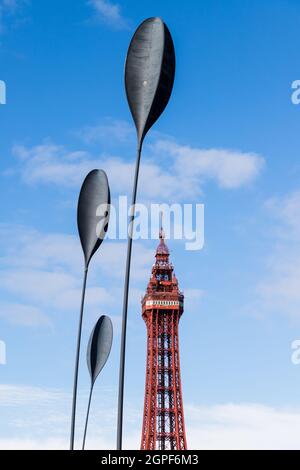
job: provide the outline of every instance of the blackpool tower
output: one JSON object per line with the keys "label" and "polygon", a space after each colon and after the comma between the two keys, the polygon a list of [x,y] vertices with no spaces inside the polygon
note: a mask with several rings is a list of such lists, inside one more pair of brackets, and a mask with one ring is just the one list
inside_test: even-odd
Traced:
{"label": "blackpool tower", "polygon": [[142,315],[147,327],[146,383],[145,388],[144,410],[141,443],[141,450],[183,450],[187,449],[184,419],[179,352],[179,335],[178,330],[179,320],[184,310],[184,297],[178,286],[178,282],[172,265],[169,260],[169,251],[164,239],[164,233],[162,228],[159,235],[160,241],[155,254],[156,260],[152,268],[152,274],[142,301]]}

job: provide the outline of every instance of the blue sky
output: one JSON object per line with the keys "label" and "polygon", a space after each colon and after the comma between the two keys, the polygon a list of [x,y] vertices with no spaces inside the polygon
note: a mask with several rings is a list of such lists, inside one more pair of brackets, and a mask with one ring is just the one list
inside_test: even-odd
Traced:
{"label": "blue sky", "polygon": [[[188,444],[193,448],[297,447],[296,433],[300,426],[299,387],[300,368],[291,363],[291,342],[300,337],[300,198],[298,134],[300,123],[300,107],[291,104],[291,82],[300,78],[298,60],[300,7],[298,1],[236,1],[144,2],[72,1],[1,0],[0,5],[0,78],[7,84],[7,104],[0,107],[1,136],[0,145],[1,208],[0,337],[7,344],[7,364],[0,367],[0,404],[1,408],[0,448],[67,447],[75,343],[82,272],[82,259],[76,225],[76,207],[80,184],[88,171],[99,166],[108,172],[113,198],[131,191],[136,138],[123,87],[124,62],[129,41],[137,25],[148,16],[162,16],[171,31],[176,49],[177,67],[175,85],[169,106],[145,142],[139,194],[139,201],[205,203],[205,248],[198,252],[187,252],[182,242],[172,240],[168,242],[186,304],[180,327],[182,374]],[[106,241],[93,261],[89,278],[80,379],[79,439],[89,383],[84,354],[91,327],[102,312],[112,316],[116,331],[112,354],[95,390],[94,409],[88,445],[98,448],[114,446],[115,436],[120,319],[125,253],[124,241]],[[139,301],[147,283],[157,242],[151,241],[135,242],[129,318],[125,423],[126,447],[139,447],[144,389],[145,348],[145,326],[141,318]]]}

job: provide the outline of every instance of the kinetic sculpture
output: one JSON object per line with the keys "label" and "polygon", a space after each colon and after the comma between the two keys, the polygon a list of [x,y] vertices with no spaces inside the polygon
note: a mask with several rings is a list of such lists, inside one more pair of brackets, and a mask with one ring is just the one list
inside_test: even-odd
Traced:
{"label": "kinetic sculpture", "polygon": [[173,42],[168,28],[160,18],[154,18],[146,19],[137,29],[131,41],[127,55],[125,70],[125,83],[127,99],[137,131],[137,152],[136,165],[133,188],[131,210],[128,233],[128,242],[123,305],[122,322],[119,382],[118,413],[117,438],[117,449],[122,450],[123,412],[124,382],[126,339],[128,299],[134,217],[142,144],[147,133],[163,112],[170,98],[173,86],[175,73],[175,54]]}
{"label": "kinetic sculpture", "polygon": [[108,316],[103,315],[98,320],[91,334],[88,345],[87,354],[87,363],[91,379],[91,385],[87,410],[86,420],[83,441],[82,450],[84,450],[90,409],[93,388],[97,378],[107,361],[110,354],[113,337],[113,328],[111,320]]}
{"label": "kinetic sculpture", "polygon": [[85,179],[81,189],[78,204],[77,220],[80,239],[84,255],[85,267],[79,320],[77,344],[75,364],[72,410],[70,442],[70,450],[74,450],[75,419],[76,415],[77,388],[81,339],[83,315],[88,269],[92,257],[100,246],[105,236],[108,226],[110,210],[110,193],[108,181],[106,173],[102,170],[94,170],[89,173]]}

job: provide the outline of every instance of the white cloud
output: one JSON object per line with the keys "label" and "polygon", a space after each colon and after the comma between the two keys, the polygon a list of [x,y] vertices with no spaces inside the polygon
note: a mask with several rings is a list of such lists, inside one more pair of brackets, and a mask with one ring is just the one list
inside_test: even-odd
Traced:
{"label": "white cloud", "polygon": [[[298,431],[300,424],[300,410],[296,408],[273,407],[257,403],[227,403],[207,406],[202,406],[189,404],[185,404],[185,415],[188,449],[299,449]],[[0,430],[0,449],[68,449],[70,394],[61,390],[19,385],[2,384],[0,388],[1,425]],[[101,404],[92,409],[87,445],[88,449],[109,449],[115,447],[116,391],[101,389]],[[142,410],[127,405],[124,411],[125,424],[124,433],[124,449],[138,449],[140,440]],[[80,397],[85,399],[79,402],[78,416],[77,449],[81,443],[83,421],[86,408],[87,392],[80,390]]]}
{"label": "white cloud", "polygon": [[0,402],[2,407],[9,406],[20,406],[33,404],[37,403],[42,404],[48,404],[54,402],[59,402],[60,400],[68,398],[67,394],[61,390],[50,389],[46,389],[39,387],[28,386],[26,385],[0,384]]}
{"label": "white cloud", "polygon": [[81,184],[84,176],[92,169],[97,167],[97,163],[92,160],[86,152],[67,152],[64,147],[49,143],[45,143],[31,148],[27,148],[23,146],[15,146],[12,153],[19,158],[21,162],[21,171],[24,181],[28,183],[53,183],[64,186],[77,187]]}
{"label": "white cloud", "polygon": [[265,202],[265,207],[273,217],[279,224],[276,231],[277,236],[282,239],[286,239],[298,241],[300,240],[300,190],[297,190],[280,198],[276,197],[270,199]]}
{"label": "white cloud", "polygon": [[[0,241],[2,250],[6,250],[0,259],[1,263],[0,276],[0,289],[2,300],[0,307],[0,317],[11,323],[26,326],[48,326],[53,323],[55,316],[68,312],[73,312],[78,309],[81,295],[83,270],[83,257],[78,236],[65,234],[47,234],[22,226],[0,225]],[[96,255],[91,267],[86,297],[86,304],[90,319],[95,317],[108,308],[110,315],[115,311],[119,313],[122,296],[123,280],[125,266],[126,242],[111,242],[107,240]],[[133,251],[132,272],[132,282],[139,281],[148,277],[154,257],[153,249],[144,247],[141,243],[136,243]],[[130,301],[137,300],[134,284]]]}
{"label": "white cloud", "polygon": [[[204,184],[210,180],[215,181],[220,188],[233,189],[248,185],[258,177],[264,165],[264,159],[260,156],[253,153],[244,153],[239,151],[191,148],[166,140],[159,140],[154,145],[146,147],[141,167],[139,187],[140,198],[174,201],[184,198],[194,198],[200,195]],[[55,145],[49,141],[33,147],[26,147],[21,145],[13,147],[13,154],[19,159],[19,170],[24,181],[29,184],[38,183],[53,183],[60,186],[73,187],[79,188],[84,177],[93,168],[102,168],[107,172],[112,190],[116,194],[122,194],[131,192],[134,170],[134,161],[127,160],[104,154],[96,158],[88,152],[84,151],[69,152],[64,146]],[[82,130],[84,138],[92,140],[102,136],[105,131],[105,123],[101,129]],[[111,123],[109,133],[120,133],[119,125]],[[126,138],[129,129],[123,128],[120,139]]]}
{"label": "white cloud", "polygon": [[[114,243],[106,242],[106,246],[101,255],[101,262],[103,271],[112,278],[122,279],[125,271],[125,257],[127,246],[127,242],[120,242]],[[154,257],[155,253],[153,249],[147,248],[142,244],[137,242],[138,243],[134,243],[132,259],[132,270],[131,279],[137,281],[137,280],[146,279],[150,274],[152,265],[154,261]]]}
{"label": "white cloud", "polygon": [[50,326],[51,322],[49,318],[44,313],[41,309],[31,305],[25,305],[18,303],[10,303],[0,302],[0,318],[6,319],[10,324],[15,325],[20,325],[29,327],[42,326]]}
{"label": "white cloud", "polygon": [[111,2],[107,0],[88,0],[88,4],[92,6],[96,14],[97,18],[98,18],[115,27],[119,29],[123,29],[128,27],[128,22],[122,15],[121,10],[119,5]]}
{"label": "white cloud", "polygon": [[[101,168],[105,170],[108,176],[111,188],[115,194],[122,194],[131,192],[134,170],[134,162],[121,160],[120,158],[103,156],[96,159],[86,152],[69,152],[62,146],[47,143],[45,144],[29,148],[22,146],[15,146],[13,150],[14,155],[18,157],[21,164],[20,169],[23,180],[29,184],[39,183],[54,184],[61,186],[72,187],[80,187],[84,178],[88,172],[95,168]],[[165,171],[157,165],[146,160],[144,160],[141,170],[140,181],[140,192],[142,197],[149,198],[173,198],[190,192],[190,186],[180,185],[176,175]]]}
{"label": "white cloud", "polygon": [[274,198],[270,199],[265,203],[265,207],[268,217],[268,236],[270,252],[265,261],[265,271],[256,286],[257,300],[249,306],[249,312],[260,316],[264,313],[278,313],[295,317],[300,317],[300,223],[300,191],[295,191],[280,198]]}
{"label": "white cloud", "polygon": [[[55,389],[24,385],[2,384],[0,388],[0,407],[1,411],[0,436],[0,449],[68,449],[69,441],[71,405],[71,394],[61,389]],[[88,438],[88,444],[96,448],[110,448],[115,439],[116,403],[116,390],[101,388],[94,392],[101,394],[101,401],[94,408],[92,404]],[[80,449],[88,396],[88,390],[78,389],[76,447]]]}
{"label": "white cloud", "polygon": [[268,261],[268,274],[259,283],[257,289],[265,306],[268,310],[299,317],[300,315],[300,292],[299,288],[300,282],[300,269],[299,265],[300,261],[300,254],[297,249],[297,253],[291,253],[289,249],[286,253],[284,249],[280,251],[277,248],[276,254],[271,256]]}
{"label": "white cloud", "polygon": [[56,269],[61,270],[65,268],[72,270],[76,270],[82,268],[82,256],[80,250],[80,243],[79,238],[70,234],[50,233],[43,233],[29,227],[21,225],[0,224],[0,240],[2,248],[5,251],[1,257],[1,264],[11,267],[41,269],[48,267],[53,270]]}
{"label": "white cloud", "polygon": [[188,422],[187,433],[188,444],[190,449],[223,449],[227,450],[232,449],[236,450],[240,449],[244,450],[251,449],[299,449],[298,430],[300,423],[300,409],[292,409],[276,408],[260,404],[252,403],[245,404],[230,404],[216,405],[207,407],[191,406],[186,406],[186,417]]}
{"label": "white cloud", "polygon": [[158,154],[166,154],[175,158],[175,167],[179,176],[184,177],[187,184],[188,180],[192,182],[207,179],[215,180],[221,188],[230,189],[238,188],[244,185],[247,185],[255,180],[260,173],[264,165],[264,159],[257,154],[224,149],[206,149],[194,148],[184,145],[180,145],[174,142],[165,140],[160,140],[153,146]]}

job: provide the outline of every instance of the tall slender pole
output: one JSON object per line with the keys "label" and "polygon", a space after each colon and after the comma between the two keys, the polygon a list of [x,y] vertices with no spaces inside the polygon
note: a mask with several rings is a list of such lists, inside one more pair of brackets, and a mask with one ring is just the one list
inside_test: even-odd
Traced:
{"label": "tall slender pole", "polygon": [[93,383],[91,386],[89,398],[87,410],[86,420],[85,424],[84,435],[83,439],[82,450],[86,449],[85,448],[86,435],[87,431],[89,416],[91,401],[93,389]]}
{"label": "tall slender pole", "polygon": [[74,445],[75,425],[76,407],[77,395],[78,373],[79,369],[80,349],[81,342],[82,326],[83,315],[85,295],[88,270],[88,266],[85,267],[81,303],[80,314],[78,332],[76,357],[75,364],[74,380],[73,391],[72,414],[71,423],[70,446],[70,450],[74,450]]}
{"label": "tall slender pole", "polygon": [[137,156],[134,181],[132,197],[131,211],[128,234],[127,256],[123,303],[122,324],[121,342],[120,361],[119,383],[118,406],[117,435],[117,450],[122,450],[123,419],[124,384],[125,362],[126,339],[127,321],[129,286],[131,261],[132,245],[132,241],[135,213],[135,209],[137,190],[142,145],[139,141],[137,151]]}

